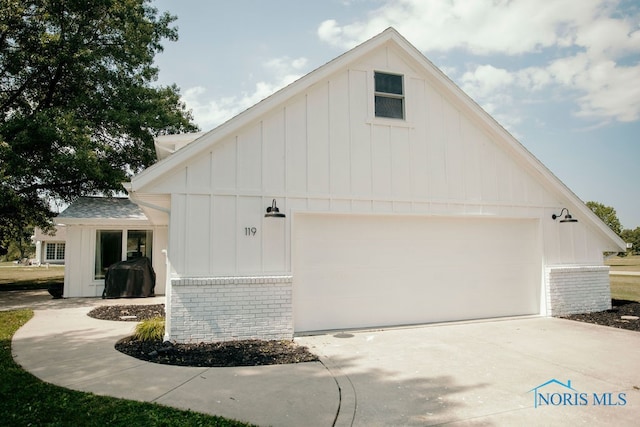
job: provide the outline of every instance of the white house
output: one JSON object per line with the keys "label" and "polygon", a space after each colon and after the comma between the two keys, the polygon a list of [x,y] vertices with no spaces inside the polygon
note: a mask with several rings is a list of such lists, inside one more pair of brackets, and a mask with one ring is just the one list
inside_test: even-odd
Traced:
{"label": "white house", "polygon": [[[554,315],[610,308],[608,268],[603,265],[603,252],[624,250],[624,243],[585,206],[583,202],[503,128],[397,32],[390,28],[304,77],[190,143],[182,137],[165,137],[158,152],[165,158],[133,178],[126,186],[131,200],[140,207],[154,233],[154,249],[167,248],[167,338],[181,342],[253,338],[286,339],[299,332],[398,325],[522,315]],[[90,249],[101,226],[96,224],[82,237]],[[156,271],[164,269],[155,257]],[[575,222],[564,222],[569,214]]]}
{"label": "white house", "polygon": [[35,227],[32,239],[35,245],[35,253],[34,260],[36,265],[49,264],[65,264],[66,229],[63,227],[57,227],[53,233],[45,233],[39,227]]}
{"label": "white house", "polygon": [[161,250],[167,247],[167,226],[154,224],[147,218],[139,207],[126,198],[82,197],[73,203],[56,218],[56,222],[65,226],[66,232],[66,258],[64,278],[64,297],[93,297],[102,295],[104,288],[104,280],[106,269],[115,262],[143,256],[150,257],[156,276],[155,294],[165,294],[166,277],[165,258]]}

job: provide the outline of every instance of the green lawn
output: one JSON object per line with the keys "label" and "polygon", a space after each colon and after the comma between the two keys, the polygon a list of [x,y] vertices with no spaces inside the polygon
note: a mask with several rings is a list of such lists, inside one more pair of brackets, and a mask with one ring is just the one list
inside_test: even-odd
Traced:
{"label": "green lawn", "polygon": [[46,289],[50,284],[57,283],[63,283],[64,279],[64,266],[56,266],[50,265],[48,268],[44,266],[39,267],[33,266],[24,266],[11,263],[0,263],[0,290],[29,289]]}
{"label": "green lawn", "polygon": [[610,277],[612,298],[617,299],[636,301],[640,302],[640,276],[620,276],[612,275]]}
{"label": "green lawn", "polygon": [[47,425],[56,426],[169,426],[249,426],[247,424],[207,415],[187,411],[183,411],[156,404],[136,402],[75,391],[44,383],[20,368],[13,360],[11,353],[11,339],[16,330],[29,320],[34,315],[32,310],[0,312],[0,418],[2,425],[11,426]]}
{"label": "green lawn", "polygon": [[604,263],[611,267],[611,271],[633,271],[640,272],[640,255],[633,255],[635,256],[615,257],[610,258]]}
{"label": "green lawn", "polygon": [[[612,298],[617,299],[630,300],[640,302],[640,276],[633,276],[611,275],[610,277]],[[605,263],[609,265],[612,272],[619,271],[629,271],[640,272],[640,256],[636,255],[635,256],[617,257],[609,258]]]}

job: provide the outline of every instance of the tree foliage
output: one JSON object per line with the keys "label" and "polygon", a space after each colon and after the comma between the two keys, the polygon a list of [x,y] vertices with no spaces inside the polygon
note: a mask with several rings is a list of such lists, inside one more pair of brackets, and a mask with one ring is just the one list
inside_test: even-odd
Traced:
{"label": "tree foliage", "polygon": [[632,245],[630,253],[636,254],[640,253],[640,227],[636,227],[634,230],[628,229],[624,229],[620,236],[625,242],[633,244]]}
{"label": "tree foliage", "polygon": [[34,257],[35,251],[35,246],[32,237],[34,231],[33,227],[25,228],[22,233],[17,233],[16,238],[6,243],[6,248],[0,254],[0,260],[7,261],[21,260]]}
{"label": "tree foliage", "polygon": [[166,13],[161,14],[145,0],[0,0],[0,244],[30,224],[46,229],[53,215],[50,208],[50,200],[71,201],[82,194],[111,194],[120,190],[120,183],[154,162],[154,135],[196,130],[175,85],[166,87],[153,86],[159,72],[153,62],[156,53],[162,51],[162,40],[177,40],[177,29],[171,26],[175,18]]}
{"label": "tree foliage", "polygon": [[618,235],[620,236],[622,230],[622,226],[613,207],[607,206],[598,202],[590,201],[585,204],[596,214],[596,215]]}

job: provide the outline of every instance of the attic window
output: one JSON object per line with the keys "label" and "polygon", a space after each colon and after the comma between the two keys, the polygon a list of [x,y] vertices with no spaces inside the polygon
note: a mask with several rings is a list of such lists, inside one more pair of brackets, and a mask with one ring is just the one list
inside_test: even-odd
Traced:
{"label": "attic window", "polygon": [[404,102],[403,79],[403,75],[398,75],[379,72],[374,72],[375,86],[375,116],[385,118],[404,119]]}

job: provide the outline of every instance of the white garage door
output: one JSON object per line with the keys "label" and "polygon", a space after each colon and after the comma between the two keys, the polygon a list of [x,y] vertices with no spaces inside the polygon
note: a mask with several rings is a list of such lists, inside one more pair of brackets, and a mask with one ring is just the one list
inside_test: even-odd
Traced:
{"label": "white garage door", "polygon": [[321,330],[412,324],[540,313],[541,259],[537,221],[403,216],[296,214],[294,225],[293,258],[293,303],[295,332]]}

